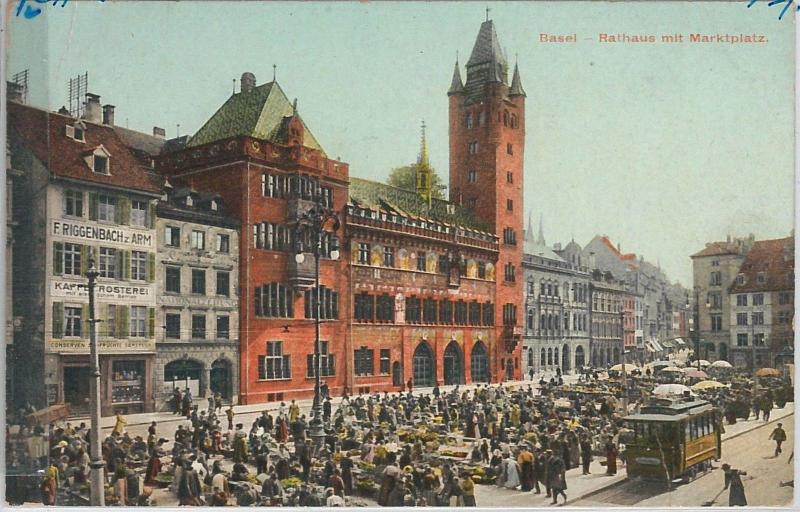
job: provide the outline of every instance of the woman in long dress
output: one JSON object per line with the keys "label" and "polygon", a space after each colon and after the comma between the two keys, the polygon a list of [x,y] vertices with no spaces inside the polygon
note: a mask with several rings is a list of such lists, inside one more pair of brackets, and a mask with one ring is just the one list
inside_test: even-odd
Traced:
{"label": "woman in long dress", "polygon": [[746,475],[747,473],[736,469],[732,469],[729,464],[723,464],[722,468],[724,472],[725,482],[724,490],[730,488],[729,499],[729,506],[747,506],[747,502],[741,477],[741,475]]}
{"label": "woman in long dress", "polygon": [[504,479],[504,487],[508,489],[514,489],[520,485],[519,473],[516,461],[510,458],[508,453],[506,453],[502,464]]}

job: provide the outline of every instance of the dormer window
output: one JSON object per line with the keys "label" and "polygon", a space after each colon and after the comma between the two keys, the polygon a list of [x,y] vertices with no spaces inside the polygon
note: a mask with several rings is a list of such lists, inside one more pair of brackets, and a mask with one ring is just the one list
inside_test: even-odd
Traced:
{"label": "dormer window", "polygon": [[186,206],[193,206],[193,200],[191,196],[192,195],[187,195],[185,200]]}
{"label": "dormer window", "polygon": [[745,284],[745,278],[744,274],[738,274],[736,280],[737,285],[741,285],[740,286]]}
{"label": "dormer window", "polygon": [[217,211],[218,209],[218,205],[216,200],[211,200],[210,205],[210,209],[213,211]]}
{"label": "dormer window", "polygon": [[85,142],[85,132],[86,128],[84,123],[81,121],[77,121],[73,126],[67,125],[65,128],[67,137],[80,142]]}
{"label": "dormer window", "polygon": [[99,174],[110,175],[110,155],[106,149],[101,145],[87,154],[85,157],[86,164],[91,168],[93,172]]}
{"label": "dormer window", "polygon": [[765,284],[766,282],[766,274],[763,272],[758,272],[757,277],[757,283],[760,284]]}
{"label": "dormer window", "polygon": [[104,156],[98,155],[94,156],[93,170],[95,173],[104,174],[109,174],[108,167],[108,158]]}

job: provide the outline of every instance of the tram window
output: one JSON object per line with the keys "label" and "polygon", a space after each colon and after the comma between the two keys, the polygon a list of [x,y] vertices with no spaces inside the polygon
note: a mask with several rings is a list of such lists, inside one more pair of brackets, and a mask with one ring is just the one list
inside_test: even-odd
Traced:
{"label": "tram window", "polygon": [[685,441],[687,441],[688,442],[691,438],[691,421],[687,420],[685,424]]}
{"label": "tram window", "polygon": [[691,433],[691,438],[695,440],[698,436],[698,421],[697,423],[698,418],[696,417],[691,419],[691,424],[692,428]]}
{"label": "tram window", "polygon": [[710,433],[715,433],[716,431],[716,423],[713,418],[709,417],[709,429]]}
{"label": "tram window", "polygon": [[703,427],[704,435],[708,435],[711,433],[709,417],[707,416],[703,416]]}

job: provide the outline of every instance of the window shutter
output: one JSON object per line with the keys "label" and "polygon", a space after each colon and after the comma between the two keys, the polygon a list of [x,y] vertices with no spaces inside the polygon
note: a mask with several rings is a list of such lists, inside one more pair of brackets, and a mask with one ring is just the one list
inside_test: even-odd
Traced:
{"label": "window shutter", "polygon": [[53,256],[53,275],[59,275],[63,274],[63,242],[55,242],[53,246],[54,247]]}
{"label": "window shutter", "polygon": [[149,203],[148,208],[148,214],[147,225],[150,229],[155,227],[156,213],[156,203]]}
{"label": "window shutter", "polygon": [[64,331],[64,324],[63,326],[64,314],[63,303],[59,302],[52,302],[52,338],[62,338]]}
{"label": "window shutter", "polygon": [[148,323],[147,338],[153,338],[155,333],[155,308],[150,307],[152,308],[148,308]]}
{"label": "window shutter", "polygon": [[117,223],[126,225],[129,224],[130,218],[130,210],[131,206],[129,198],[119,198],[118,201],[117,207],[115,211]]}
{"label": "window shutter", "polygon": [[155,279],[155,267],[156,269],[155,253],[148,253],[147,272],[147,281],[152,283]]}
{"label": "window shutter", "polygon": [[81,244],[80,249],[80,270],[81,276],[85,275],[88,269],[89,251],[89,247]]}
{"label": "window shutter", "polygon": [[98,197],[96,193],[90,192],[89,195],[89,220],[97,220],[98,216]]}
{"label": "window shutter", "polygon": [[102,321],[99,325],[98,332],[98,336],[107,337],[109,332],[108,315],[108,304],[103,303],[99,305],[99,319]]}
{"label": "window shutter", "polygon": [[117,306],[118,311],[117,312],[119,321],[118,326],[118,337],[123,338],[127,338],[129,335],[129,306]]}
{"label": "window shutter", "polygon": [[131,275],[131,251],[123,250],[123,279],[130,279]]}
{"label": "window shutter", "polygon": [[90,335],[90,331],[91,325],[90,321],[89,306],[88,304],[82,304],[81,319],[82,329],[81,336],[87,338],[87,340]]}

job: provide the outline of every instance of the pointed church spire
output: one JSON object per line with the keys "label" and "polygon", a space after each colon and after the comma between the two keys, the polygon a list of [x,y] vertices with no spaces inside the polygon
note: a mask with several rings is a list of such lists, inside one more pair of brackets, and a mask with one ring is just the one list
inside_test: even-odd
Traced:
{"label": "pointed church spire", "polygon": [[511,86],[509,90],[509,96],[515,96],[519,95],[525,97],[526,94],[522,86],[518,66],[515,62],[515,66]]}
{"label": "pointed church spire", "polygon": [[532,212],[529,212],[524,238],[526,242],[534,242],[534,237],[532,219]]}
{"label": "pointed church spire", "polygon": [[450,88],[448,91],[448,96],[450,95],[463,93],[464,89],[464,86],[461,78],[459,66],[458,59],[456,59],[453,75]]}
{"label": "pointed church spire", "polygon": [[415,178],[417,194],[424,199],[430,207],[432,199],[432,170],[429,163],[426,138],[426,126],[423,119],[421,127],[421,140],[420,151],[417,164],[415,167]]}
{"label": "pointed church spire", "polygon": [[541,245],[546,245],[546,244],[543,232],[543,214],[540,214],[539,228],[537,240],[537,243]]}

